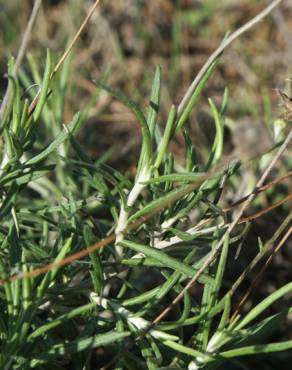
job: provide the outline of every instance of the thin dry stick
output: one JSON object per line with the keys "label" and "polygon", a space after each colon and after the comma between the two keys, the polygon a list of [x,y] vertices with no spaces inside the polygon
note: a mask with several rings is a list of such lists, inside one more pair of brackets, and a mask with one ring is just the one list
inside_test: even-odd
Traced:
{"label": "thin dry stick", "polygon": [[63,63],[73,48],[78,39],[83,31],[94,12],[98,5],[100,1],[101,0],[96,0],[81,25],[79,29],[73,38],[68,47],[60,59],[55,66],[51,74],[50,78],[53,78],[54,74],[56,73]]}
{"label": "thin dry stick", "polygon": [[265,214],[278,207],[288,201],[292,199],[292,193],[290,194],[274,204],[266,208],[255,213],[251,215],[240,219],[238,223],[239,224],[248,222],[260,217],[264,214]]}
{"label": "thin dry stick", "polygon": [[231,318],[231,322],[235,320],[239,313],[241,308],[246,301],[249,296],[258,284],[262,276],[266,269],[270,264],[271,263],[274,256],[284,244],[292,233],[292,226],[291,226],[278,244],[275,249],[268,258],[264,265],[259,272],[246,292],[243,297],[240,301]]}
{"label": "thin dry stick", "polygon": [[[259,211],[249,216],[241,218],[238,222],[238,224],[246,223],[256,219],[278,207],[291,199],[292,199],[292,193],[290,194],[274,204]],[[155,246],[155,248],[160,249],[162,249],[174,244],[175,243],[181,240],[180,239],[179,237],[175,236],[175,237],[170,238],[170,240],[166,242],[165,241],[159,242]],[[210,218],[206,219],[203,219],[197,226],[187,230],[188,233],[193,234],[196,232],[201,232],[199,231],[198,230],[198,226],[200,227],[214,220],[214,218]],[[220,225],[214,226],[209,229],[213,230],[217,227],[227,228],[230,224],[228,223],[223,223]],[[242,199],[240,203],[240,204],[245,200],[248,199],[245,197],[243,201]],[[259,191],[257,191],[256,194],[259,194]],[[223,212],[227,212],[224,209]],[[263,186],[261,189],[264,188]]]}
{"label": "thin dry stick", "polygon": [[290,223],[292,219],[292,210],[280,225],[271,238],[266,242],[264,246],[257,254],[251,262],[240,275],[236,280],[228,292],[223,296],[218,304],[222,307],[227,297],[231,298],[238,288],[239,286],[247,276],[255,267],[259,262],[267,253],[271,251],[275,242],[281,235]]}
{"label": "thin dry stick", "polygon": [[9,282],[21,280],[28,278],[34,277],[47,272],[52,269],[63,266],[67,265],[78,259],[81,259],[111,243],[115,240],[115,235],[111,233],[111,235],[90,246],[75,253],[59,261],[50,263],[44,266],[31,270],[26,273],[19,273],[15,275],[10,276],[4,279],[0,279],[0,286],[5,284]]}
{"label": "thin dry stick", "polygon": [[[51,80],[60,68],[69,54],[72,50],[77,41],[87,24],[94,12],[100,1],[101,0],[96,0],[95,2],[87,14],[84,20],[75,35],[67,48],[59,60],[56,64],[50,75]],[[34,110],[36,105],[39,98],[40,92],[41,91],[39,91],[33,100],[29,107],[28,112],[30,115]]]}
{"label": "thin dry stick", "polygon": [[[26,51],[28,43],[29,42],[32,29],[34,23],[40,7],[41,6],[42,0],[36,0],[35,2],[26,27],[16,59],[13,71],[12,72],[12,77],[15,78],[18,70],[20,66]],[[10,97],[11,91],[9,83],[3,99],[0,110],[0,118],[2,117],[8,103]]]}
{"label": "thin dry stick", "polygon": [[197,75],[188,89],[181,102],[178,108],[178,117],[182,113],[186,106],[189,100],[193,94],[197,86],[201,80],[203,76],[212,64],[229,45],[237,38],[254,26],[265,18],[276,6],[280,4],[282,0],[275,0],[256,16],[249,21],[241,27],[235,31],[228,37],[224,40],[222,42],[219,46],[210,56]]}
{"label": "thin dry stick", "polygon": [[[201,267],[195,274],[189,282],[171,303],[168,307],[167,307],[157,316],[153,322],[153,325],[161,321],[167,314],[183,297],[185,292],[191,288],[208,266],[212,263],[219,253],[224,243],[226,236],[230,234],[240,219],[243,213],[256,196],[253,192],[244,203],[235,219],[230,225],[225,233],[217,245],[212,251]],[[292,129],[291,129],[286,139],[281,146],[273,159],[266,169],[265,171],[256,185],[256,188],[261,187],[274,166],[283,153],[287,147],[292,137]]]}
{"label": "thin dry stick", "polygon": [[[261,187],[256,189],[254,193],[258,194],[270,188],[287,179],[292,176],[292,171],[291,171],[286,174],[276,179]],[[235,207],[239,205],[245,201],[251,195],[249,194],[235,202],[231,205],[230,206],[223,209],[222,210],[223,212],[227,212],[231,210]]]}
{"label": "thin dry stick", "polygon": [[227,295],[232,296],[242,282],[250,272],[250,271],[254,269],[255,267],[265,254],[272,249],[273,245],[275,242],[290,223],[292,219],[292,210],[278,228],[274,234],[271,239],[268,240],[265,244],[263,249],[258,252],[258,253],[251,262],[241,274],[237,279],[225,296],[221,299],[223,300],[225,299]]}
{"label": "thin dry stick", "polygon": [[[238,224],[246,223],[256,219],[280,206],[289,200],[292,199],[292,194],[289,194],[289,195],[285,197],[276,203],[264,209],[249,216],[241,218],[238,222]],[[180,241],[179,237],[176,236],[171,238],[170,237],[169,241],[161,241],[154,245],[155,248],[159,249],[163,249],[176,243]],[[200,233],[199,229],[198,231],[198,226],[200,227],[207,224],[214,220],[214,218],[210,218],[206,219],[203,219],[197,226],[187,230],[187,232],[193,235],[196,233],[194,232]],[[224,228],[226,228],[231,224],[227,223],[223,223],[220,225],[221,224],[212,227],[209,229],[204,230],[203,232],[201,231],[202,234],[205,230],[205,232],[210,232],[211,229],[214,230],[219,227]],[[256,192],[257,195],[260,192]],[[240,203],[240,205],[243,201],[243,199]],[[225,210],[222,211],[225,212]]]}
{"label": "thin dry stick", "polygon": [[[246,222],[259,217],[263,214],[268,212],[284,203],[292,197],[292,193],[275,204],[256,213],[247,217],[241,219],[239,222],[240,223]],[[259,194],[265,191],[287,179],[292,176],[292,171],[291,171],[287,173],[287,174],[280,177],[259,188],[257,188],[254,192],[254,194]],[[230,206],[222,209],[222,212],[226,213],[243,203],[251,195],[249,194],[234,203]],[[192,229],[195,231],[200,229],[201,227],[214,220],[214,218],[208,218],[200,221],[197,226]],[[229,224],[224,224],[225,228],[229,226]]]}

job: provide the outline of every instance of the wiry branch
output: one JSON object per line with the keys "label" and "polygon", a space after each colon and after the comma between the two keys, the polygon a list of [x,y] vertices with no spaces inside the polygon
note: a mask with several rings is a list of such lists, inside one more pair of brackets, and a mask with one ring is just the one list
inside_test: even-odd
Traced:
{"label": "wiry branch", "polygon": [[280,4],[282,0],[275,0],[261,12],[241,27],[232,33],[230,36],[223,40],[216,50],[212,53],[195,78],[185,94],[178,108],[178,116],[182,113],[186,106],[188,102],[202,78],[206,72],[212,64],[229,45],[237,38],[250,29],[265,18],[276,6]]}

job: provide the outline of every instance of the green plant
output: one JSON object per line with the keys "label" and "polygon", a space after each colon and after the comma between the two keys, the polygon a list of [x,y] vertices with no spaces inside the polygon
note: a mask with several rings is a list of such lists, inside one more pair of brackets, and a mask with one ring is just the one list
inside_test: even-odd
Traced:
{"label": "green plant", "polygon": [[[215,369],[229,364],[240,367],[240,357],[292,349],[292,340],[265,344],[281,322],[292,310],[290,306],[273,315],[259,316],[272,304],[292,291],[291,282],[276,290],[245,314],[230,318],[232,298],[245,274],[264,256],[274,239],[264,244],[259,240],[259,253],[229,290],[223,285],[229,250],[246,236],[249,228],[237,226],[243,212],[257,194],[251,194],[232,223],[219,204],[223,182],[232,188],[240,165],[239,161],[226,161],[223,155],[224,125],[227,112],[228,92],[226,88],[219,107],[209,98],[210,110],[216,132],[213,144],[202,162],[198,161],[192,139],[183,127],[213,71],[224,48],[242,32],[236,31],[224,40],[178,107],[172,105],[164,128],[159,121],[161,86],[161,69],[157,65],[146,115],[136,103],[108,85],[106,73],[96,84],[95,100],[103,89],[131,110],[141,128],[142,142],[135,178],[129,178],[106,163],[106,156],[94,162],[79,142],[77,136],[85,123],[92,101],[68,123],[63,123],[64,104],[72,60],[68,58],[56,69],[48,50],[42,79],[40,66],[30,55],[28,66],[15,73],[15,63],[12,57],[8,62],[9,98],[4,107],[0,125],[1,157],[0,187],[1,191],[0,264],[1,289],[0,336],[1,340],[0,369],[82,368],[88,364],[95,348],[100,349],[101,360],[93,358],[94,365],[104,366],[110,352],[114,368],[183,369]],[[167,147],[178,133],[184,134],[185,156],[177,160]],[[88,250],[89,257],[62,266],[67,256],[73,255],[96,241],[104,241]],[[285,141],[276,144],[281,147],[257,185],[262,186],[273,165],[286,148],[292,135],[291,130]],[[277,231],[280,237],[291,221],[291,211]],[[21,88],[28,89],[32,103],[22,97]],[[38,273],[37,268],[52,262],[44,275]],[[41,85],[37,98],[30,87],[35,84]],[[189,292],[197,280],[200,284],[196,291]]]}

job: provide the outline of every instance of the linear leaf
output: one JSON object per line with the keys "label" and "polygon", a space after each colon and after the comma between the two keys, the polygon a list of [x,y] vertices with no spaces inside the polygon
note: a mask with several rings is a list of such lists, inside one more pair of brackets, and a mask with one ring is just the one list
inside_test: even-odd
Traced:
{"label": "linear leaf", "polygon": [[[148,246],[127,240],[122,240],[119,244],[124,247],[129,248],[137,252],[142,253],[148,257],[156,259],[160,262],[166,267],[168,267],[176,271],[178,271],[185,275],[189,277],[193,277],[196,272],[194,268],[188,265],[169,256],[163,252]],[[203,274],[199,279],[200,282],[205,284],[208,283],[212,283],[213,279],[205,274]]]}
{"label": "linear leaf", "polygon": [[148,109],[147,120],[148,125],[150,132],[151,138],[153,138],[155,129],[155,126],[157,122],[157,118],[160,102],[161,80],[161,68],[158,64],[156,67],[154,79],[153,81],[151,95]]}
{"label": "linear leaf", "polygon": [[176,132],[178,132],[183,126],[189,117],[190,114],[192,110],[197,102],[198,98],[200,95],[207,82],[216,66],[218,62],[217,58],[210,66],[200,81],[198,85],[193,94],[187,103],[183,111],[180,116],[179,115],[178,122],[176,128]]}
{"label": "linear leaf", "polygon": [[51,153],[69,136],[68,130],[70,133],[74,132],[74,131],[77,126],[79,121],[80,115],[78,112],[77,114],[75,114],[72,120],[68,125],[67,130],[63,130],[44,150],[34,157],[30,159],[24,164],[29,165],[35,164],[43,160]]}
{"label": "linear leaf", "polygon": [[221,352],[220,355],[221,358],[230,358],[243,356],[260,354],[265,353],[270,353],[283,351],[290,350],[292,349],[292,340],[287,340],[289,341],[286,341],[275,343],[248,346],[227,351]]}
{"label": "linear leaf", "polygon": [[118,341],[122,340],[131,335],[131,333],[126,331],[126,332],[117,333],[117,332],[112,331],[105,334],[101,334],[86,338],[76,340],[69,343],[64,344],[60,344],[52,346],[46,353],[42,353],[41,355],[35,356],[35,358],[42,359],[51,359],[71,353],[75,353],[95,348],[98,346],[105,346]]}
{"label": "linear leaf", "polygon": [[141,158],[144,158],[146,163],[150,166],[151,150],[151,137],[147,122],[141,110],[136,103],[128,98],[120,92],[113,89],[107,85],[101,82],[96,83],[100,86],[111,95],[115,98],[121,102],[126,106],[133,112],[137,119],[137,120],[141,127],[142,136],[143,140],[142,147],[145,152],[145,158],[143,155],[143,150],[141,153]]}
{"label": "linear leaf", "polygon": [[44,106],[47,99],[48,92],[50,79],[51,69],[52,64],[51,57],[49,49],[47,49],[46,62],[46,64],[44,74],[41,91],[40,94],[35,110],[33,114],[34,121],[37,121],[42,111]]}
{"label": "linear leaf", "polygon": [[292,291],[292,282],[290,282],[271,294],[267,298],[263,300],[256,306],[251,310],[249,312],[240,322],[236,327],[236,329],[241,329],[254,319],[273,303],[280,298],[285,295]]}

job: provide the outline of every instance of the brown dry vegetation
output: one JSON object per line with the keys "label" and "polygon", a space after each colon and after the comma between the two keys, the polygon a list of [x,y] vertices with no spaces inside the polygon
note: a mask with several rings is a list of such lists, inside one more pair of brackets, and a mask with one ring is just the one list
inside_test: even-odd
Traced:
{"label": "brown dry vegetation", "polygon": [[[104,2],[99,7],[74,51],[74,58],[71,82],[64,120],[66,121],[87,102],[95,87],[92,80],[97,79],[110,68],[110,84],[142,104],[147,103],[152,75],[156,64],[161,64],[163,75],[163,87],[161,111],[165,119],[171,102],[178,103],[192,80],[209,55],[218,45],[228,30],[233,30],[258,13],[264,3],[245,0],[240,2],[230,0],[220,1],[177,1],[161,0],[153,1],[118,0]],[[281,8],[275,10],[268,19],[236,41],[224,54],[220,61],[219,65],[188,125],[199,146],[208,142],[210,124],[206,110],[206,97],[220,100],[225,86],[230,89],[229,116],[236,120],[248,117],[260,125],[264,125],[270,107],[264,108],[264,103],[271,104],[273,115],[277,114],[276,107],[279,99],[274,89],[284,87],[286,83],[285,79],[291,75],[292,43],[291,39],[292,27],[291,17],[292,9],[289,1],[285,1]],[[121,160],[120,150],[124,160],[130,165],[130,157],[137,154],[138,131],[132,117],[124,107],[104,94],[98,101],[83,134],[86,145],[93,155],[98,156],[113,145],[117,148],[118,158],[113,155],[112,160]],[[85,13],[91,2],[75,1],[46,1],[36,23],[29,50],[40,59],[43,55],[43,51],[47,46],[58,54],[64,49],[67,39],[73,34],[80,22],[81,15]],[[2,16],[1,59],[2,73],[8,53],[15,53],[20,42],[19,31],[24,29],[30,9],[30,1],[11,1],[2,3]],[[177,138],[179,151],[180,142]]]}

